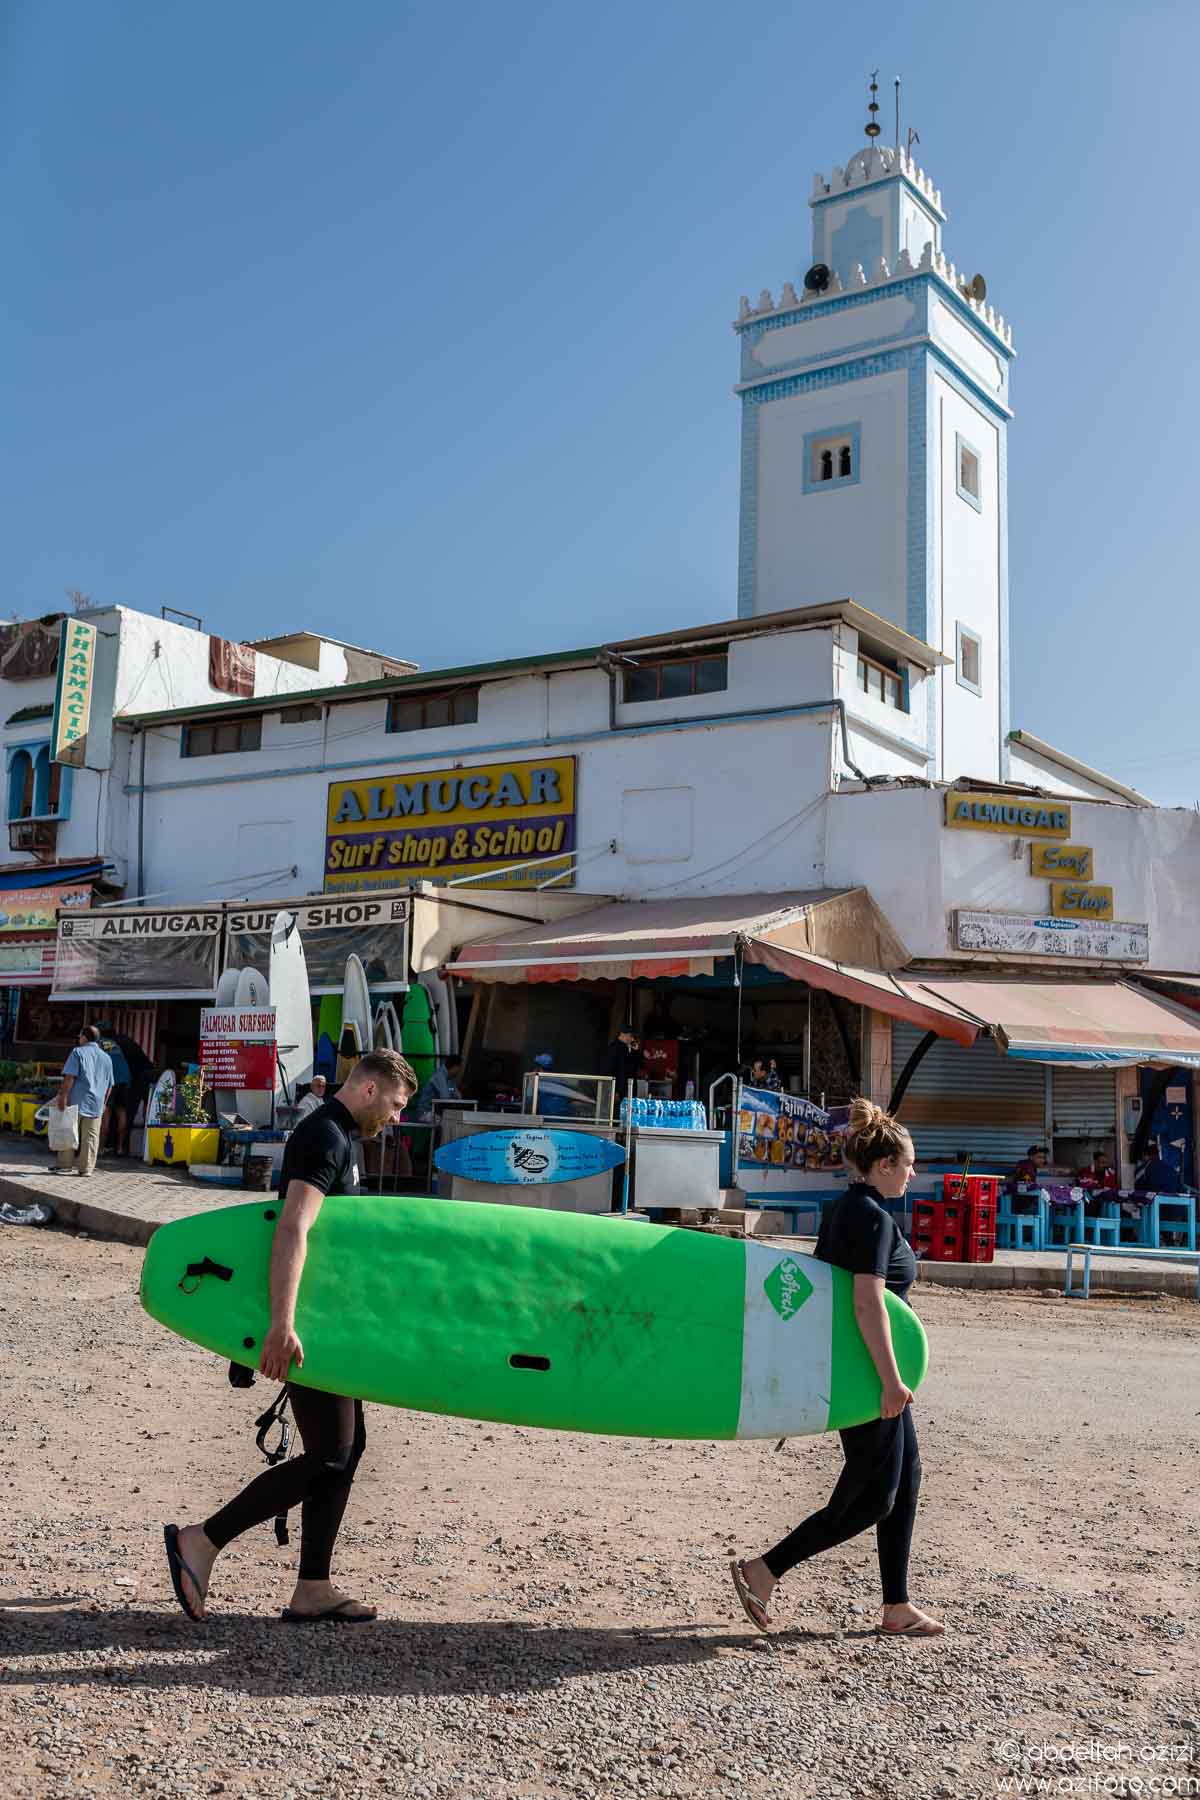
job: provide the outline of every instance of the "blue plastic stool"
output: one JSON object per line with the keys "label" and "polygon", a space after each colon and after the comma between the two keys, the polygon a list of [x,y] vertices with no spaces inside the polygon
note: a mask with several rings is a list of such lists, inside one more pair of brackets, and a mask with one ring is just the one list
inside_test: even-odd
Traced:
{"label": "blue plastic stool", "polygon": [[1051,1205],[1049,1209],[1045,1248],[1064,1247],[1070,1243],[1082,1241],[1084,1216],[1083,1203],[1080,1199],[1068,1205]]}
{"label": "blue plastic stool", "polygon": [[1114,1202],[1104,1202],[1102,1213],[1094,1215],[1083,1214],[1081,1241],[1085,1243],[1119,1245],[1121,1217],[1118,1205]]}
{"label": "blue plastic stool", "polygon": [[1040,1251],[1043,1247],[1041,1213],[1021,1214],[1006,1212],[998,1212],[996,1218],[997,1245],[1002,1248],[1015,1249],[1027,1248]]}

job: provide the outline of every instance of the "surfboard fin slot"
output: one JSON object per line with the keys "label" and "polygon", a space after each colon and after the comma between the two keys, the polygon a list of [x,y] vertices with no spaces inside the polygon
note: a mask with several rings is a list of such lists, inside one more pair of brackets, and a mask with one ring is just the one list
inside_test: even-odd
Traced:
{"label": "surfboard fin slot", "polygon": [[178,1284],[179,1289],[188,1295],[197,1291],[200,1281],[204,1276],[211,1275],[227,1283],[232,1280],[233,1272],[231,1268],[218,1264],[206,1256],[202,1261],[188,1265],[183,1276]]}
{"label": "surfboard fin slot", "polygon": [[525,1369],[543,1372],[549,1371],[551,1367],[550,1359],[543,1356],[534,1356],[519,1354],[513,1354],[508,1358],[510,1366],[516,1369]]}

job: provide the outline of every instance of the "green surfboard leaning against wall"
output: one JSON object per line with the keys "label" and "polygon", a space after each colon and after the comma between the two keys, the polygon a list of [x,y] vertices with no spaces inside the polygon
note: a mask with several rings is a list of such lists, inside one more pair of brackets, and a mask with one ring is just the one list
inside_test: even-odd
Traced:
{"label": "green surfboard leaning against wall", "polygon": [[[784,1249],[669,1227],[530,1208],[422,1198],[330,1197],[311,1231],[295,1322],[306,1356],[297,1383],[384,1404],[516,1424],[618,1435],[689,1439],[770,1438],[844,1428],[879,1416],[880,1384],[854,1317],[850,1274]],[[169,1329],[223,1357],[256,1366],[268,1320],[268,1270],[278,1200],[223,1208],[159,1228],[148,1246],[140,1284],[143,1307]],[[928,1367],[925,1332],[912,1309],[886,1295],[901,1377],[915,1390]]]}

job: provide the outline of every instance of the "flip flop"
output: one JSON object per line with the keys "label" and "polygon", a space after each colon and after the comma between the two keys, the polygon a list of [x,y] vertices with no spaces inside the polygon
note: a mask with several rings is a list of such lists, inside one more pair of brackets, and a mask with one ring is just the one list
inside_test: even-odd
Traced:
{"label": "flip flop", "polygon": [[178,1546],[179,1532],[176,1524],[166,1524],[163,1531],[165,1547],[173,1590],[180,1606],[188,1618],[197,1623],[205,1622],[203,1614],[195,1610],[184,1589],[182,1579],[184,1573],[192,1583],[197,1593],[204,1595],[204,1586],[183,1558]]}
{"label": "flip flop", "polygon": [[[745,1577],[744,1562],[735,1559],[730,1565],[730,1572],[736,1594],[749,1621],[765,1636],[769,1633],[772,1621],[766,1606],[753,1593]],[[754,1608],[762,1617],[757,1617]]]}
{"label": "flip flop", "polygon": [[878,1628],[878,1635],[902,1637],[925,1638],[939,1637],[945,1634],[945,1626],[937,1621],[924,1617],[901,1627],[891,1627],[881,1624]]}
{"label": "flip flop", "polygon": [[374,1612],[360,1614],[348,1613],[347,1608],[360,1604],[351,1597],[332,1607],[316,1613],[299,1612],[289,1607],[281,1611],[281,1620],[290,1624],[304,1624],[318,1622],[328,1622],[349,1625],[354,1625],[375,1622],[378,1616]]}

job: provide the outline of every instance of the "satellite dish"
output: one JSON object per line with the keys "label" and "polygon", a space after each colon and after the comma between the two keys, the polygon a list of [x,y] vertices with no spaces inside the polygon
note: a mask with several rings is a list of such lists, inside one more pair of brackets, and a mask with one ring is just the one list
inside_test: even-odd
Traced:
{"label": "satellite dish", "polygon": [[987,286],[984,276],[980,273],[976,273],[970,282],[962,285],[961,290],[964,296],[980,304],[986,300],[987,294]]}
{"label": "satellite dish", "polygon": [[831,275],[830,269],[826,265],[819,263],[812,266],[807,272],[804,278],[804,291],[817,293],[822,292],[829,286]]}

